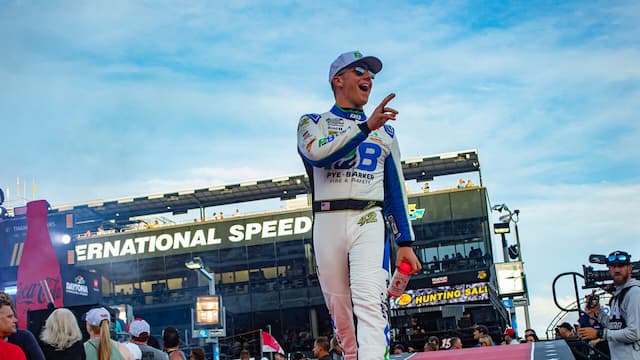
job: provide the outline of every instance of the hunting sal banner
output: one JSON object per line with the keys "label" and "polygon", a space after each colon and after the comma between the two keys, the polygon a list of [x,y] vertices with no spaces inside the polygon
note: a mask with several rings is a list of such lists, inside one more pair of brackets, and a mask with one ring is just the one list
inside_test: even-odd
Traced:
{"label": "hunting sal banner", "polygon": [[489,299],[487,282],[479,282],[477,283],[443,286],[422,289],[408,290],[401,296],[391,301],[391,309],[398,309],[429,306],[451,304],[481,301]]}

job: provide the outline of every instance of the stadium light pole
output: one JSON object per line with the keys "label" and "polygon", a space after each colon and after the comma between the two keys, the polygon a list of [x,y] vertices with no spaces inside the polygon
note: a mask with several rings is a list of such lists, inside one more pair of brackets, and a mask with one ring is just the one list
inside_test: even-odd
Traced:
{"label": "stadium light pole", "polygon": [[208,272],[205,268],[202,259],[197,256],[190,260],[186,261],[185,264],[186,267],[191,270],[196,270],[200,272],[204,276],[208,279],[209,283],[209,295],[216,295],[215,286],[214,273]]}
{"label": "stadium light pole", "polygon": [[[500,220],[507,223],[512,222],[514,223],[516,241],[517,251],[517,257],[518,261],[522,263],[522,258],[518,227],[519,218],[520,210],[518,209],[511,211],[506,204],[500,204],[498,205],[494,205],[491,209],[500,212],[504,211],[508,214],[500,217]],[[522,277],[523,281],[525,302],[524,307],[525,322],[527,328],[531,328],[530,323],[530,316],[528,307],[529,301],[528,289],[526,281],[526,277],[523,270]],[[504,241],[504,234],[500,234],[503,236],[503,243]]]}
{"label": "stadium light pole", "polygon": [[[196,256],[191,260],[186,261],[185,265],[188,269],[200,272],[204,276],[208,279],[209,285],[209,295],[216,295],[215,286],[214,273],[206,270],[203,262],[200,257]],[[219,345],[218,338],[216,335],[213,339],[213,351],[214,359],[218,360],[216,356],[219,352]]]}

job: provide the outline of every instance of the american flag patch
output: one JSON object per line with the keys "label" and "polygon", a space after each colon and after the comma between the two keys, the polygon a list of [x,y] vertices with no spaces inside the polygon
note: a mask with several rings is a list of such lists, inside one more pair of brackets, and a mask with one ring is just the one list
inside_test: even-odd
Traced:
{"label": "american flag patch", "polygon": [[326,211],[330,210],[330,202],[321,202],[320,206],[320,210],[322,211]]}

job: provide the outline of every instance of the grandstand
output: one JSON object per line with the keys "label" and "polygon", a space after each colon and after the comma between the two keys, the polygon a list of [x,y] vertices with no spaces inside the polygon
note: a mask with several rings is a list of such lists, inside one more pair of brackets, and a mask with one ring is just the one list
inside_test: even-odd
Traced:
{"label": "grandstand", "polygon": [[[176,326],[191,335],[193,328],[191,313],[195,297],[209,293],[207,281],[183,264],[198,256],[214,276],[216,292],[221,295],[226,309],[226,336],[233,336],[269,327],[287,351],[309,350],[311,338],[331,332],[330,322],[316,275],[311,243],[311,210],[302,199],[310,190],[307,175],[294,175],[276,178],[142,196],[51,207],[48,218],[74,240],[69,243],[60,243],[51,235],[61,267],[95,274],[99,279],[101,302],[111,306],[130,305],[134,315],[148,319],[155,334],[168,325]],[[458,336],[468,345],[472,342],[470,324],[463,314],[470,314],[473,322],[484,322],[497,337],[509,317],[495,292],[495,279],[490,278],[493,262],[486,190],[483,186],[477,151],[469,150],[404,160],[403,169],[406,181],[426,182],[442,176],[477,172],[479,184],[463,188],[431,189],[408,195],[416,241],[415,249],[423,264],[423,272],[413,277],[408,287],[409,301],[391,303],[391,319],[394,339],[421,347],[429,335]],[[0,244],[0,289],[15,286],[19,264],[29,255],[22,252],[26,231],[24,209],[14,208],[0,223],[3,240]],[[226,214],[223,219],[208,216],[211,208],[268,199],[293,200],[297,206],[256,213]],[[173,218],[197,210],[200,215],[195,221],[179,222]],[[233,357],[233,345],[222,348]]]}

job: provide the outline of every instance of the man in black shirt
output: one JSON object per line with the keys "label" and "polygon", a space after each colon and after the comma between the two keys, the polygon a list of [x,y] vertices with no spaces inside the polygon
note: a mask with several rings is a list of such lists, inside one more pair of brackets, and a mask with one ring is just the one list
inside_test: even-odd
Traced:
{"label": "man in black shirt", "polygon": [[330,351],[330,344],[328,338],[323,336],[324,337],[319,337],[315,340],[313,350],[314,356],[319,360],[330,360],[329,349]]}

